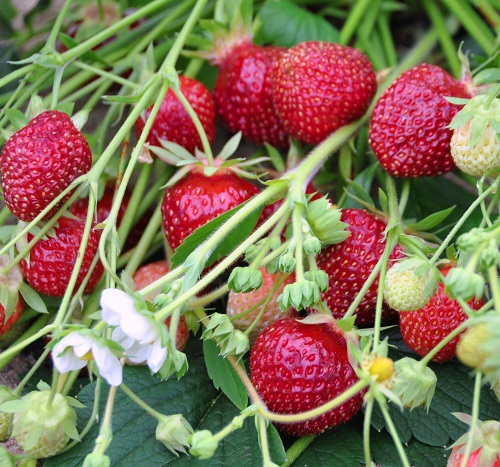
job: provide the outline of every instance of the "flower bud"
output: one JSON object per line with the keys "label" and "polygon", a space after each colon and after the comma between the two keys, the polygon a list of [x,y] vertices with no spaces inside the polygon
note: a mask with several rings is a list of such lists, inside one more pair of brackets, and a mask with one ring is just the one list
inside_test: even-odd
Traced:
{"label": "flower bud", "polygon": [[278,302],[282,310],[286,310],[291,307],[292,307],[298,310],[305,309],[318,303],[320,299],[320,290],[318,284],[309,280],[304,280],[286,285],[282,293],[278,298]]}
{"label": "flower bud", "polygon": [[335,207],[330,201],[327,196],[321,198],[310,202],[307,210],[306,219],[315,235],[322,243],[327,245],[340,243],[348,237],[349,232],[345,230],[347,224],[340,221],[341,214],[341,210]]}
{"label": "flower bud", "polygon": [[428,409],[432,400],[437,382],[437,378],[433,370],[417,361],[409,357],[405,357],[395,362],[396,376],[393,392],[399,397],[403,406],[407,407],[411,409],[425,404],[426,409]]}
{"label": "flower bud", "polygon": [[261,271],[257,269],[253,269],[249,267],[235,267],[232,271],[228,280],[228,285],[229,289],[235,292],[241,292],[246,293],[257,289],[261,287],[263,279]]}
{"label": "flower bud", "polygon": [[452,298],[461,297],[467,301],[474,297],[478,299],[483,296],[485,284],[483,276],[479,274],[469,271],[462,267],[455,267],[450,270],[445,279],[445,292]]}
{"label": "flower bud", "polygon": [[189,450],[190,454],[202,460],[208,459],[212,457],[216,450],[218,446],[218,442],[213,435],[209,430],[202,430],[197,432],[196,432],[191,436],[189,440],[191,447]]}
{"label": "flower bud", "polygon": [[108,456],[102,453],[96,452],[92,452],[86,456],[82,467],[110,467],[110,460]]}
{"label": "flower bud", "polygon": [[326,292],[329,286],[329,277],[327,273],[321,270],[318,269],[314,270],[310,270],[304,273],[304,277],[308,280],[316,283],[321,291]]}
{"label": "flower bud", "polygon": [[178,456],[178,452],[187,453],[185,448],[189,446],[188,438],[193,433],[193,429],[187,420],[180,414],[174,414],[176,415],[164,416],[160,416],[156,430],[156,439],[162,443],[174,454]]}
{"label": "flower bud", "polygon": [[307,235],[304,239],[302,244],[304,252],[308,254],[317,255],[320,251],[322,246],[320,240],[316,237],[311,235]]}
{"label": "flower bud", "polygon": [[280,271],[281,271],[286,274],[290,274],[294,271],[296,262],[295,258],[292,255],[285,253],[280,256],[278,260],[278,264]]}

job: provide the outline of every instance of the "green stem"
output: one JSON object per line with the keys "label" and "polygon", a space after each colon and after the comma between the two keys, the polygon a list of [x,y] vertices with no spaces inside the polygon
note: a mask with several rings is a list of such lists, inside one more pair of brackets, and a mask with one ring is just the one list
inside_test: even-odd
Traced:
{"label": "green stem", "polygon": [[472,37],[487,55],[492,55],[495,42],[495,37],[487,26],[475,11],[469,4],[469,2],[452,0],[443,0],[443,3],[460,22],[464,28]]}
{"label": "green stem", "polygon": [[281,467],[288,467],[292,466],[295,461],[307,448],[316,438],[316,436],[304,436],[295,441],[286,452],[286,462],[281,465]]}
{"label": "green stem", "polygon": [[492,193],[496,192],[500,183],[500,177],[497,177],[490,187],[481,194],[469,207],[462,216],[455,224],[429,261],[432,266],[435,262],[439,259],[441,255],[452,241],[453,238],[468,218],[479,205]]}
{"label": "green stem", "polygon": [[0,89],[8,84],[13,81],[22,78],[29,73],[33,71],[37,68],[35,64],[28,64],[18,69],[13,71],[2,78],[0,78]]}
{"label": "green stem", "polygon": [[385,399],[381,400],[383,401],[379,401],[379,406],[384,417],[388,430],[392,437],[400,458],[403,467],[411,467],[396,429],[389,413],[387,407]]}
{"label": "green stem", "polygon": [[15,391],[16,394],[20,394],[25,386],[29,381],[44,361],[50,352],[50,349],[46,348],[34,364],[29,370],[20,382],[16,388]]}
{"label": "green stem", "polygon": [[377,21],[378,28],[383,45],[383,49],[385,53],[387,64],[391,67],[397,65],[398,58],[396,49],[390,26],[389,12],[381,11],[379,14]]}
{"label": "green stem", "polygon": [[481,389],[482,383],[482,374],[479,370],[475,376],[474,392],[470,426],[469,431],[470,436],[468,437],[467,442],[460,467],[466,467],[472,450],[473,443],[475,439],[479,416],[480,398]]}
{"label": "green stem", "polygon": [[488,268],[488,275],[490,286],[490,290],[495,304],[495,308],[500,312],[500,286],[497,268],[495,265]]}
{"label": "green stem", "polygon": [[454,42],[446,27],[445,21],[436,2],[429,0],[423,0],[424,7],[430,19],[431,20],[438,35],[439,40],[448,65],[451,72],[456,78],[460,77],[462,67],[460,62]]}
{"label": "green stem", "polygon": [[130,389],[123,382],[120,387],[126,395],[140,407],[152,416],[158,420],[163,416],[161,413],[155,410],[147,404],[140,398]]}
{"label": "green stem", "polygon": [[363,446],[365,461],[366,466],[372,466],[371,457],[370,437],[371,427],[371,419],[373,411],[374,405],[374,401],[373,397],[365,397],[365,406],[363,426]]}
{"label": "green stem", "polygon": [[347,45],[357,30],[360,23],[364,17],[367,11],[370,11],[372,0],[359,0],[355,2],[350,10],[349,15],[345,21],[339,35],[339,44]]}
{"label": "green stem", "polygon": [[265,418],[259,415],[256,415],[257,428],[258,430],[260,443],[260,447],[263,459],[263,466],[266,467],[273,465],[269,450],[269,444],[267,434],[267,422]]}
{"label": "green stem", "polygon": [[49,51],[53,51],[55,48],[57,37],[61,29],[63,22],[67,15],[69,8],[72,3],[72,0],[65,0],[65,1],[60,10],[56,18],[52,27],[48,38],[46,42],[46,47]]}
{"label": "green stem", "polygon": [[269,411],[265,406],[259,406],[258,412],[271,421],[281,423],[289,423],[300,422],[312,419],[330,411],[349,400],[369,385],[367,381],[360,380],[336,397],[328,402],[310,410],[296,414],[279,414]]}

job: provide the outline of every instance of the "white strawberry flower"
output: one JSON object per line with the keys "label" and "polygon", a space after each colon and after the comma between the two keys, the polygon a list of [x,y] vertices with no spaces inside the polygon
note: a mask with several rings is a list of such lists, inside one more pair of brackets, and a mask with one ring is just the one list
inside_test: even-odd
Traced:
{"label": "white strawberry flower", "polygon": [[150,316],[138,309],[133,298],[124,291],[110,288],[102,291],[100,303],[102,310],[102,318],[109,326],[115,326],[112,335],[112,339],[124,348],[128,359],[134,363],[140,363],[146,361],[150,369],[155,373],[159,371],[167,357],[167,348],[162,346],[160,325]]}
{"label": "white strawberry flower", "polygon": [[52,359],[57,370],[61,373],[66,373],[73,370],[78,370],[86,366],[90,359],[94,361],[101,376],[112,386],[119,386],[122,382],[122,367],[119,359],[105,343],[103,339],[87,330],[83,333],[76,329],[65,336],[55,344],[52,350]]}

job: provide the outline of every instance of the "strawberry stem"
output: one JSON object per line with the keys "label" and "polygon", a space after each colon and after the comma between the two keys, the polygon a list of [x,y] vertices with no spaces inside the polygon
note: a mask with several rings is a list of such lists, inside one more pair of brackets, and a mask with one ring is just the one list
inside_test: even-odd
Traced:
{"label": "strawberry stem", "polygon": [[310,436],[305,436],[300,438],[294,442],[286,452],[286,461],[279,467],[288,467],[292,466],[295,461],[307,448],[316,438],[316,436],[312,435]]}
{"label": "strawberry stem", "polygon": [[365,461],[366,466],[372,466],[371,457],[370,439],[371,425],[371,421],[374,405],[374,397],[368,397],[368,393],[365,397],[365,405],[363,425],[363,446]]}
{"label": "strawberry stem", "polygon": [[473,441],[474,443],[478,423],[479,415],[480,397],[482,382],[482,376],[483,376],[481,371],[477,371],[475,375],[475,379],[473,399],[471,417],[469,430],[469,434],[466,445],[461,464],[461,466],[467,466],[470,455],[472,451]]}

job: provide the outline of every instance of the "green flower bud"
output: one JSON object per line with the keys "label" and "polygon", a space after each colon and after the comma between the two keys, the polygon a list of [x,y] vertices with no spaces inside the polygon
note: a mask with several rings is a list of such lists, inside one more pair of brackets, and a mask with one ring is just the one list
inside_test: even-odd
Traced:
{"label": "green flower bud", "polygon": [[478,299],[483,296],[485,284],[483,276],[479,274],[469,271],[462,267],[455,267],[450,270],[445,279],[445,292],[452,298],[461,297],[467,301],[474,297]]}
{"label": "green flower bud", "polygon": [[278,272],[279,268],[278,259],[271,261],[270,262],[266,264],[266,271],[270,274],[276,274],[274,273]]}
{"label": "green flower bud", "polygon": [[189,450],[190,454],[202,460],[211,458],[214,454],[218,446],[218,442],[213,435],[209,430],[203,430],[196,432],[191,436],[189,440],[191,447]]}
{"label": "green flower bud", "polygon": [[302,280],[302,281],[289,284],[285,286],[282,293],[278,298],[278,302],[282,310],[286,310],[291,307],[299,310],[310,307],[318,303],[320,299],[320,290],[318,284],[309,280]]}
{"label": "green flower bud", "polygon": [[310,235],[309,235],[303,240],[303,244],[302,244],[304,252],[308,254],[311,254],[316,256],[320,251],[322,246],[320,241],[317,237]]}
{"label": "green flower bud", "polygon": [[487,236],[483,229],[474,228],[469,231],[463,234],[457,239],[457,248],[462,251],[467,251],[472,252],[478,249],[479,245],[484,241]]}
{"label": "green flower bud", "polygon": [[178,456],[178,452],[187,453],[185,448],[189,446],[188,438],[194,431],[188,421],[180,414],[174,414],[176,415],[164,416],[160,416],[156,430],[156,439],[163,443],[172,453]]}
{"label": "green flower bud", "polygon": [[500,252],[496,243],[495,239],[491,239],[488,244],[483,250],[480,255],[480,259],[479,260],[482,267],[486,269],[496,266],[500,265]]}
{"label": "green flower bud", "polygon": [[263,279],[261,271],[257,269],[253,269],[249,267],[235,267],[232,271],[228,280],[228,285],[229,289],[235,292],[241,292],[246,293],[257,289],[261,287]]}
{"label": "green flower bud", "polygon": [[110,459],[107,455],[98,452],[94,452],[89,454],[85,457],[84,462],[82,467],[110,467],[111,463],[110,464]]}
{"label": "green flower bud", "polygon": [[316,269],[318,270],[311,270],[307,271],[304,275],[307,280],[314,282],[318,285],[319,289],[323,292],[327,292],[329,285],[329,277],[327,273],[322,270]]}
{"label": "green flower bud", "polygon": [[402,405],[411,409],[423,405],[428,409],[432,400],[436,388],[437,378],[433,370],[417,361],[409,357],[405,357],[395,362],[396,377],[394,381],[394,385],[393,392],[400,398]]}
{"label": "green flower bud", "polygon": [[306,219],[315,235],[323,244],[333,244],[340,243],[346,239],[350,233],[344,229],[348,226],[345,223],[340,221],[341,214],[341,210],[335,207],[326,196],[309,203],[306,215]]}
{"label": "green flower bud", "polygon": [[278,262],[279,270],[286,274],[289,274],[294,271],[296,263],[296,262],[295,258],[291,255],[287,253],[284,253],[279,257]]}

